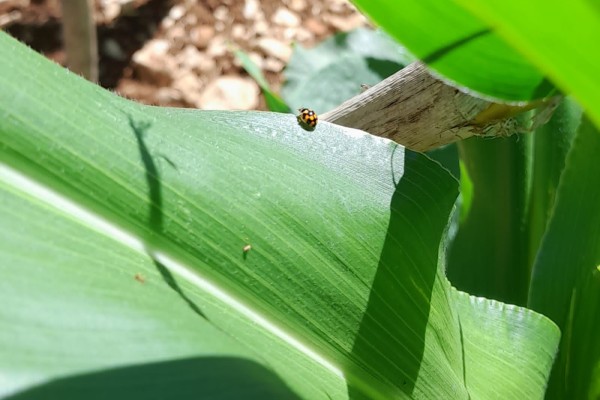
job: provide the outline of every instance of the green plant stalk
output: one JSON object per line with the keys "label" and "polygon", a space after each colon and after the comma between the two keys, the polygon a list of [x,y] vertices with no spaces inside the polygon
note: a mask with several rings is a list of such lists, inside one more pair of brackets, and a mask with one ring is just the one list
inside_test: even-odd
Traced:
{"label": "green plant stalk", "polygon": [[469,212],[467,216],[461,218],[462,222],[449,254],[448,277],[458,288],[484,297],[496,299],[513,304],[526,304],[529,280],[529,257],[527,220],[529,208],[529,192],[531,183],[532,137],[529,133],[502,139],[470,139],[459,144],[460,154],[473,184],[473,193]]}
{"label": "green plant stalk", "polygon": [[600,186],[598,182],[600,175],[600,165],[597,161],[597,155],[600,151],[600,134],[588,117],[582,120],[566,159],[565,166],[558,185],[554,209],[545,234],[534,266],[528,304],[531,308],[544,313],[559,325],[563,333],[559,355],[553,370],[547,393],[547,399],[579,398],[595,399],[598,395],[598,371],[597,366],[600,361],[600,345],[597,339],[597,333],[600,329],[600,274],[598,270],[600,263]]}
{"label": "green plant stalk", "polygon": [[553,210],[558,185],[565,163],[565,159],[570,148],[581,119],[581,107],[572,99],[566,98],[559,106],[548,123],[539,128],[534,135],[534,160],[531,196],[530,227],[530,264],[533,268],[540,242],[545,232]]}

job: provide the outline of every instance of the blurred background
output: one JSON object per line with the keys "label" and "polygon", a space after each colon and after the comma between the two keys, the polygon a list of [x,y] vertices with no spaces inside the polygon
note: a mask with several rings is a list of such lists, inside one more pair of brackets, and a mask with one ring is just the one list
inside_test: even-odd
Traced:
{"label": "blurred background", "polygon": [[[297,45],[309,48],[338,33],[369,26],[367,20],[347,0],[89,0],[91,26],[95,26],[97,49],[97,72],[91,79],[123,96],[146,104],[211,109],[267,110],[268,107],[256,81],[247,74],[234,50],[241,50],[249,61],[261,71],[273,92],[279,93],[285,78],[283,73]],[[67,66],[63,25],[64,9],[73,4],[81,5],[86,0],[0,0],[0,28],[57,63]],[[76,17],[77,24],[83,21],[83,17]]]}

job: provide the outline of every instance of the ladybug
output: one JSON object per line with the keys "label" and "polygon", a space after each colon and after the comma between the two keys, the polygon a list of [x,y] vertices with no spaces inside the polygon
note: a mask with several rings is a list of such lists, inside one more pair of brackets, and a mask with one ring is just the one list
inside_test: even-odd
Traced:
{"label": "ladybug", "polygon": [[312,110],[305,108],[301,108],[298,111],[301,113],[298,115],[298,119],[301,123],[310,128],[313,129],[315,128],[318,121],[318,117],[316,113]]}

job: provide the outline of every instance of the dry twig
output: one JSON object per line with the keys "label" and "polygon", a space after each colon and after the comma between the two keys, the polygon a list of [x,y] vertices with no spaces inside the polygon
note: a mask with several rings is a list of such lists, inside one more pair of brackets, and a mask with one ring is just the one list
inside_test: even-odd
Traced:
{"label": "dry twig", "polygon": [[[518,132],[532,130],[532,124],[536,126],[545,122],[558,102],[557,98],[520,105],[509,105],[490,102],[462,92],[431,75],[422,63],[413,63],[395,74],[344,103],[335,109],[322,115],[320,119],[345,126],[360,129],[378,136],[389,138],[410,149],[423,152],[463,139],[476,135],[489,137],[504,136]],[[544,111],[532,120],[517,118],[518,114],[539,107]]]}

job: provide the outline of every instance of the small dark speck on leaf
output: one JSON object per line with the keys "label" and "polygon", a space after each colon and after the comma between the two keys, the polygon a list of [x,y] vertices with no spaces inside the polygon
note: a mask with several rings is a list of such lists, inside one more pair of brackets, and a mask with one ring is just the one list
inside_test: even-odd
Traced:
{"label": "small dark speck on leaf", "polygon": [[248,244],[243,247],[243,258],[246,259],[249,252],[252,248],[253,247],[249,244]]}

